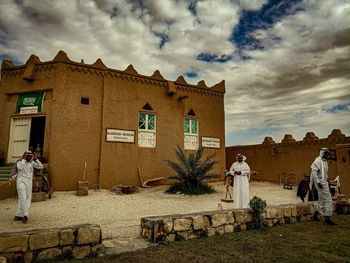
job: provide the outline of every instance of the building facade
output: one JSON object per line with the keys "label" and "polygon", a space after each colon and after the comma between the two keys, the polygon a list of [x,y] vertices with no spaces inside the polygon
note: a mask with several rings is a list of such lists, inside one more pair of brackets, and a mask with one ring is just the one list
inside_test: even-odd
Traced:
{"label": "building facade", "polygon": [[24,65],[16,66],[10,61],[4,60],[1,71],[0,94],[0,150],[4,152],[7,163],[15,162],[26,149],[41,149],[43,156],[48,160],[50,180],[55,190],[74,190],[78,180],[88,179],[90,188],[97,185],[103,188],[109,188],[119,184],[140,185],[140,173],[144,180],[172,175],[172,171],[163,160],[176,160],[175,149],[178,145],[189,153],[201,146],[205,148],[204,155],[215,154],[218,162],[214,171],[221,174],[225,167],[225,151],[224,102],[225,86],[224,81],[208,88],[203,80],[196,85],[189,85],[181,75],[176,81],[165,80],[157,69],[151,77],[138,74],[131,64],[125,71],[107,68],[100,59],[91,65],[71,61],[65,52],[60,51],[52,61],[42,62],[33,54]]}

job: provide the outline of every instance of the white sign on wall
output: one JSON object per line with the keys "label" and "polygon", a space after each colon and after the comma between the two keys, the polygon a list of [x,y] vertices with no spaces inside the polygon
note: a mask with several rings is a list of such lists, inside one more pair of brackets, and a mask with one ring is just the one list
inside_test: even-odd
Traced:
{"label": "white sign on wall", "polygon": [[202,137],[202,147],[211,148],[220,148],[220,138],[210,137]]}
{"label": "white sign on wall", "polygon": [[29,106],[27,107],[21,107],[20,110],[20,114],[29,114],[38,113],[38,106]]}
{"label": "white sign on wall", "polygon": [[106,141],[109,142],[117,142],[130,143],[134,143],[135,139],[135,131],[131,130],[127,130],[115,129],[107,128],[106,135]]}

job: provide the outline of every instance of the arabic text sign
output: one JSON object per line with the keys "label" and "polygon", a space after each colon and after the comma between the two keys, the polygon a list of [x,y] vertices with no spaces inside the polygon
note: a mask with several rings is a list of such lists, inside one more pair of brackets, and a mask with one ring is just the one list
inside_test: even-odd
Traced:
{"label": "arabic text sign", "polygon": [[107,128],[107,132],[106,141],[109,142],[119,142],[130,143],[134,143],[135,135],[135,131],[131,130],[127,130],[113,129]]}

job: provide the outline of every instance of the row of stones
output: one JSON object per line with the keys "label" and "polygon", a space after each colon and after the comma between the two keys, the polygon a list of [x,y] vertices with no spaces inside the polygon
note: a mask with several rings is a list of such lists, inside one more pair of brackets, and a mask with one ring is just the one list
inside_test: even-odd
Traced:
{"label": "row of stones", "polygon": [[[253,218],[251,209],[233,209],[235,210],[216,211],[186,215],[172,215],[160,217],[141,218],[141,236],[145,237],[151,241],[156,242],[164,240],[171,241],[177,239],[198,238],[204,236],[210,236],[216,234],[231,233],[235,231],[245,231],[253,222]],[[274,206],[268,207],[264,213],[265,223],[268,226],[272,226],[279,223],[293,223],[297,221],[303,221],[310,220],[315,208],[313,203],[302,203],[304,204],[294,205]]]}
{"label": "row of stones", "polygon": [[17,252],[10,253],[0,254],[0,258],[2,257],[6,259],[10,262],[15,261],[19,261],[27,263],[34,262],[45,262],[54,260],[73,259],[82,259],[91,256],[97,256],[99,252],[102,248],[101,244],[94,245],[89,245],[77,246],[73,247],[71,246],[57,247],[39,250],[35,251]]}
{"label": "row of stones", "polygon": [[47,230],[36,230],[20,232],[4,233],[0,233],[0,254],[10,258],[17,255],[21,255],[28,260],[25,262],[32,262],[33,258],[37,261],[42,261],[46,257],[49,259],[66,255],[76,258],[82,258],[94,252],[102,241],[101,229],[99,225],[80,225],[66,228]]}

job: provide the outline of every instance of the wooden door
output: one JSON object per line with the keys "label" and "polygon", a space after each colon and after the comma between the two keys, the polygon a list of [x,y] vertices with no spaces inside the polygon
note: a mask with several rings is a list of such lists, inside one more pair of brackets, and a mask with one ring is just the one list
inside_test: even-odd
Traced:
{"label": "wooden door", "polygon": [[30,134],[31,126],[31,119],[30,117],[28,118],[12,118],[11,121],[11,125],[9,142],[8,155],[7,163],[15,163],[29,147]]}

